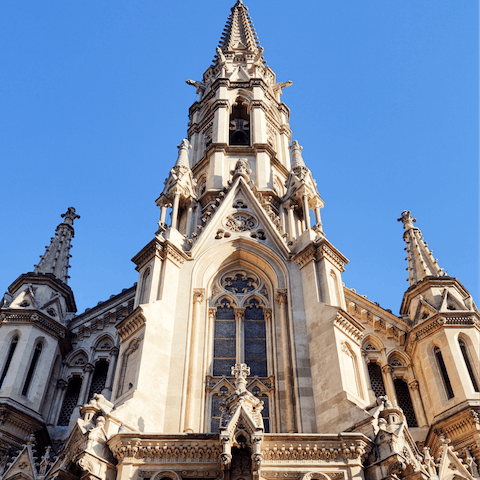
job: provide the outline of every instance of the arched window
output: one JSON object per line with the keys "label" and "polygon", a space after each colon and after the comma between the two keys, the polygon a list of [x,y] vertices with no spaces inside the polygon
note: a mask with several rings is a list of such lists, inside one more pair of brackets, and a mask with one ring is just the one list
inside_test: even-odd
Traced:
{"label": "arched window", "polygon": [[458,341],[469,375],[475,392],[479,392],[479,388],[475,376],[470,360],[466,344],[465,343],[462,339],[459,339]]}
{"label": "arched window", "polygon": [[338,284],[337,277],[334,271],[332,269],[330,272],[330,276],[332,284],[333,302],[334,306],[340,306],[340,296]]}
{"label": "arched window", "polygon": [[400,379],[395,379],[394,382],[395,392],[397,400],[399,406],[403,411],[409,427],[417,427],[418,425],[411,398],[408,386],[404,380]]}
{"label": "arched window", "polygon": [[230,115],[230,136],[229,134],[230,145],[250,145],[250,118],[246,107],[241,98],[238,98],[235,105],[232,107],[232,111]]}
{"label": "arched window", "polygon": [[78,376],[74,376],[69,380],[63,403],[61,409],[59,417],[57,424],[59,426],[68,426],[71,416],[77,404],[82,384],[82,378]]}
{"label": "arched window", "polygon": [[266,329],[264,315],[264,309],[260,307],[258,300],[252,299],[247,305],[245,312],[244,331],[244,361],[250,368],[250,376],[267,377],[267,361],[266,338]]}
{"label": "arched window", "polygon": [[101,394],[102,391],[105,387],[107,376],[109,364],[106,360],[99,360],[96,364],[91,383],[89,392],[88,401],[92,398],[95,393]]}
{"label": "arched window", "polygon": [[368,363],[368,370],[370,381],[371,387],[376,397],[385,396],[386,394],[381,367],[376,363]]}
{"label": "arched window", "polygon": [[140,294],[139,297],[139,304],[149,303],[148,302],[148,295],[150,287],[150,277],[151,269],[147,268],[142,277]]}
{"label": "arched window", "polygon": [[35,370],[37,365],[43,348],[40,342],[36,344],[32,359],[30,364],[25,382],[22,391],[22,395],[27,396],[29,388],[31,384]]}
{"label": "arched window", "polygon": [[3,384],[9,368],[16,348],[18,343],[19,338],[18,336],[14,336],[11,341],[7,356],[2,373],[0,379],[0,389],[4,388],[3,387]]}
{"label": "arched window", "polygon": [[434,354],[436,359],[437,365],[441,375],[445,390],[448,399],[454,398],[454,393],[451,385],[446,367],[441,351],[439,347],[434,347]]}
{"label": "arched window", "polygon": [[229,302],[225,301],[217,308],[214,329],[214,349],[213,376],[231,375],[231,368],[236,362],[236,339],[237,333],[235,317],[235,312]]}

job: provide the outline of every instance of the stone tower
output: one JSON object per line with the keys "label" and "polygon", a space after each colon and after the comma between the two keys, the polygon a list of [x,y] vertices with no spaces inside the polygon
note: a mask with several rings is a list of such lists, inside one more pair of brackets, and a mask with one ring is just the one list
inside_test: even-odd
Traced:
{"label": "stone tower", "polygon": [[[223,388],[232,389],[230,368],[235,364],[248,363],[255,386],[269,403],[268,427],[274,432],[316,432],[333,424],[351,424],[353,418],[363,418],[363,408],[368,405],[366,373],[359,367],[361,326],[346,312],[341,275],[347,260],[324,236],[319,211],[324,205],[297,141],[292,141],[288,108],[281,100],[282,90],[292,82],[277,82],[274,72],[267,66],[246,8],[239,0],[230,13],[213,65],[208,68],[201,81],[188,80],[198,91],[198,100],[191,106],[188,136],[178,147],[178,157],[157,203],[161,210],[159,229],[154,239],[133,259],[140,274],[134,313],[119,327],[121,368],[116,375],[112,403],[137,429],[176,432],[216,432],[219,420],[212,409]],[[327,367],[338,381],[330,384],[316,380]],[[152,379],[151,366],[158,365],[159,375]],[[337,406],[330,408],[334,397]],[[166,221],[169,208],[171,220]]]}
{"label": "stone tower", "polygon": [[52,394],[55,382],[59,379],[62,360],[71,347],[67,327],[76,310],[73,292],[67,284],[71,243],[74,234],[73,223],[78,217],[74,208],[70,208],[62,216],[64,220],[56,229],[55,234],[40,261],[33,271],[19,276],[10,286],[1,303],[0,328],[0,365],[0,387],[1,391],[0,406],[3,420],[0,426],[1,448],[19,447],[30,434],[36,433],[41,443],[48,442],[48,436],[44,430],[45,424],[44,418],[48,417],[53,401]]}

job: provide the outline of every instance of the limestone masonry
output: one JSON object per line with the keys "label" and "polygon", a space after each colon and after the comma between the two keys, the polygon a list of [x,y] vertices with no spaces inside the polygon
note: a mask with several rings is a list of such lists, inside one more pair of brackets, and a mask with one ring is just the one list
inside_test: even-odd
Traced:
{"label": "limestone masonry", "polygon": [[282,90],[292,82],[277,82],[275,74],[267,65],[246,8],[240,0],[232,8],[213,62],[200,81],[186,80],[197,89],[198,99],[189,109],[188,137],[178,145],[178,157],[156,202],[161,213],[155,237],[133,259],[139,276],[138,283],[77,316],[73,292],[67,284],[71,241],[78,216],[73,207],[67,210],[38,266],[13,281],[0,304],[0,480],[184,480],[191,479],[244,480],[399,480],[479,480],[480,442],[480,314],[470,295],[458,280],[443,273],[409,211],[401,213],[410,280],[398,316],[342,285],[342,273],[348,260],[323,234],[321,215],[323,202],[298,142],[292,139],[288,108],[281,100]]}

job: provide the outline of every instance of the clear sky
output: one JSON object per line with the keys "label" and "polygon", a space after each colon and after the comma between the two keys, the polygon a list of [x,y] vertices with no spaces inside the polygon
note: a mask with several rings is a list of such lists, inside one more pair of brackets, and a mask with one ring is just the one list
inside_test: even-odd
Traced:
{"label": "clear sky", "polygon": [[[346,284],[397,314],[407,284],[402,224],[396,221],[403,209],[411,210],[441,267],[460,279],[479,303],[479,14],[476,0],[335,0],[285,1],[246,0],[269,66],[276,72],[278,81],[293,80],[293,86],[284,90],[283,100],[291,110],[291,127],[325,202],[323,221],[327,237],[350,261],[342,278]],[[0,162],[1,166],[0,235],[1,258],[0,287],[4,292],[17,276],[34,268],[67,207],[74,206],[81,217],[75,224],[69,284],[73,289],[80,312],[131,286],[138,278],[131,259],[153,237],[160,213],[154,203],[176,158],[178,143],[186,136],[189,106],[196,100],[195,89],[184,82],[186,78],[200,79],[211,62],[233,0],[133,1],[82,0],[72,1],[3,0],[0,7]]]}

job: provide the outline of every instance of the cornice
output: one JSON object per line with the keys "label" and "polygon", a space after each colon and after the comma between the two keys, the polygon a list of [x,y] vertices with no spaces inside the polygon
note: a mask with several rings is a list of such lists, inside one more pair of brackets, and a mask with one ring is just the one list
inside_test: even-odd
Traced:
{"label": "cornice", "polygon": [[0,323],[30,324],[34,325],[55,338],[62,340],[66,338],[68,329],[64,326],[37,310],[27,311],[28,310],[4,309],[0,315]]}
{"label": "cornice", "polygon": [[330,435],[289,435],[265,434],[261,452],[264,458],[261,464],[265,465],[295,461],[301,461],[302,463],[333,462],[352,462],[360,463],[364,460],[366,455],[371,451],[372,443],[368,438],[361,434],[343,435],[334,436]]}
{"label": "cornice", "polygon": [[332,263],[342,272],[345,270],[345,265],[350,262],[346,257],[329,242],[326,238],[322,238],[317,244],[317,249],[316,260],[318,261],[324,258],[328,259]]}
{"label": "cornice", "polygon": [[141,329],[146,323],[146,319],[141,308],[142,307],[137,307],[134,311],[117,325],[117,331],[120,338],[121,342],[125,341]]}
{"label": "cornice", "polygon": [[350,315],[342,310],[339,310],[334,321],[334,325],[349,336],[351,338],[359,345],[363,337],[363,332],[365,329],[365,327]]}
{"label": "cornice", "polygon": [[62,294],[66,300],[68,312],[73,312],[74,314],[77,310],[75,303],[73,292],[69,286],[56,277],[51,273],[41,273],[29,272],[19,276],[8,288],[8,291],[13,294],[23,285],[27,283],[40,284],[46,285]]}
{"label": "cornice", "polygon": [[408,334],[406,345],[406,352],[410,355],[413,351],[417,343],[427,337],[431,336],[439,330],[446,327],[473,327],[480,331],[480,321],[474,312],[466,312],[460,315],[454,311],[450,314],[446,312],[439,313],[413,328]]}
{"label": "cornice", "polygon": [[301,269],[311,262],[315,259],[315,254],[316,250],[313,244],[309,244],[301,251],[295,255],[293,256],[293,260],[296,264]]}
{"label": "cornice", "polygon": [[152,241],[147,244],[142,250],[131,259],[132,262],[136,264],[136,270],[138,271],[150,260],[155,257],[163,260],[165,256],[165,250],[164,246],[160,240],[156,236]]}
{"label": "cornice", "polygon": [[423,293],[432,287],[436,287],[443,288],[456,286],[465,299],[469,296],[469,292],[456,277],[446,276],[426,276],[422,280],[411,286],[405,291],[400,309],[400,314],[408,314],[408,309],[411,301],[417,296]]}
{"label": "cornice", "polygon": [[118,434],[109,440],[108,444],[115,458],[120,462],[132,459],[145,459],[149,458],[159,460],[163,463],[205,463],[220,464],[220,455],[222,452],[222,448],[218,440],[218,435],[204,434],[185,435],[180,434],[176,435],[144,435],[140,433],[127,434]]}

